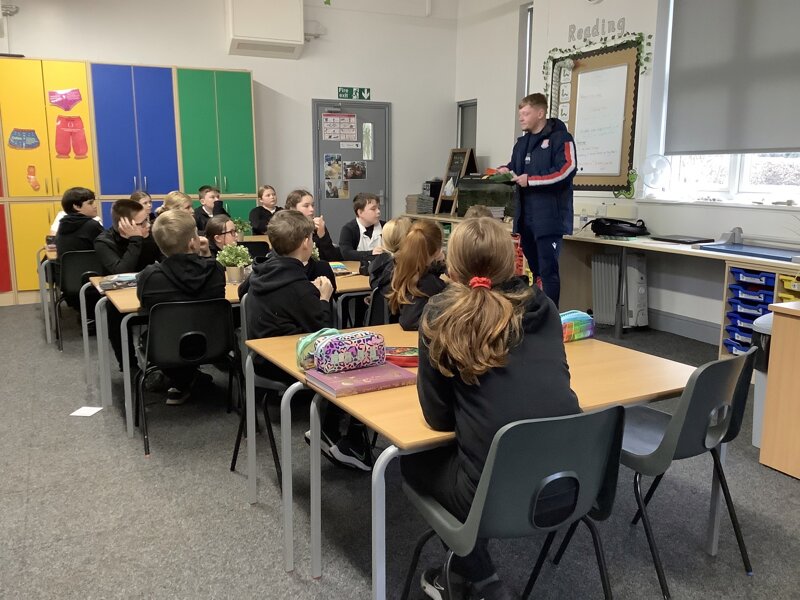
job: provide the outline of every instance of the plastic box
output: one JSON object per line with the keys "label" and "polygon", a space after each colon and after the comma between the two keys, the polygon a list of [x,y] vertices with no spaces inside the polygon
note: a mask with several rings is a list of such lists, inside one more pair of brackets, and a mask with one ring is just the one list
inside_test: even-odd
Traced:
{"label": "plastic box", "polygon": [[736,298],[732,298],[727,301],[731,306],[734,312],[750,315],[757,317],[769,312],[768,305],[764,304],[752,303],[740,300]]}
{"label": "plastic box", "polygon": [[731,354],[738,355],[745,354],[749,349],[749,347],[741,344],[740,343],[730,339],[724,339],[723,343]]}
{"label": "plastic box", "polygon": [[732,284],[728,286],[733,296],[733,297],[756,302],[766,303],[768,304],[773,302],[773,292],[765,289],[749,289],[745,286],[737,284]]}
{"label": "plastic box", "polygon": [[774,286],[775,280],[775,274],[771,273],[750,271],[734,267],[730,269],[735,281],[740,282],[752,283],[769,287]]}
{"label": "plastic box", "polygon": [[750,345],[752,342],[753,335],[752,330],[742,329],[734,325],[730,325],[725,327],[731,339],[740,343]]}
{"label": "plastic box", "polygon": [[779,279],[782,283],[784,289],[790,291],[796,292],[800,292],[800,276],[794,277],[783,275],[779,275]]}
{"label": "plastic box", "polygon": [[727,313],[727,316],[730,321],[732,325],[737,327],[741,330],[752,330],[753,324],[754,319],[742,314],[732,311]]}

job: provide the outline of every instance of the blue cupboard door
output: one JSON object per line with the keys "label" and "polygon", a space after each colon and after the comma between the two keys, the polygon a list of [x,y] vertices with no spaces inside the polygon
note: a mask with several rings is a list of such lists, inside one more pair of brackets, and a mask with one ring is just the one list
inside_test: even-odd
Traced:
{"label": "blue cupboard door", "polygon": [[92,64],[91,66],[98,162],[99,168],[100,194],[105,196],[112,195],[128,195],[140,186],[138,155],[134,103],[132,70],[130,66],[120,65]]}
{"label": "blue cupboard door", "polygon": [[141,187],[151,194],[165,194],[179,189],[179,178],[172,69],[160,67],[145,67],[133,66],[134,91],[140,170],[142,178]]}

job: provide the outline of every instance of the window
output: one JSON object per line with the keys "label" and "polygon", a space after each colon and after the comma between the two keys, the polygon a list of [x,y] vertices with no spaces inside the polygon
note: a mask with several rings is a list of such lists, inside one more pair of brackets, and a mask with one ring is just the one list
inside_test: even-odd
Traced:
{"label": "window", "polygon": [[714,155],[677,155],[669,157],[672,171],[667,195],[697,200],[757,204],[781,204],[800,205],[800,152],[779,153],[720,154]]}

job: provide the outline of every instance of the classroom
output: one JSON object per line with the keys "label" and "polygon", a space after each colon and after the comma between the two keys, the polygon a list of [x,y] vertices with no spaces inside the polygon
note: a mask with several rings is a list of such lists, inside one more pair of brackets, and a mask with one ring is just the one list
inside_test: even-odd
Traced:
{"label": "classroom", "polygon": [[[248,216],[269,187],[282,208],[292,190],[309,190],[311,209],[299,202],[296,210],[316,218],[311,257],[329,271],[333,291],[315,283],[331,322],[342,329],[363,325],[385,337],[386,347],[418,347],[417,323],[374,320],[366,259],[380,238],[380,226],[366,228],[353,201],[379,207],[381,225],[408,214],[416,230],[442,235],[435,253],[458,244],[466,207],[489,188],[510,232],[512,207],[535,188],[481,183],[481,177],[514,161],[524,97],[543,93],[546,116],[561,119],[578,168],[569,177],[570,226],[557,235],[561,320],[567,311],[591,311],[594,337],[559,343],[583,418],[625,407],[625,438],[650,407],[678,415],[701,367],[753,369],[750,386],[732,384],[740,401],[703,415],[709,445],[672,462],[663,481],[627,457],[625,439],[607,515],[598,505],[553,530],[528,523],[529,532],[490,542],[496,576],[456,587],[452,598],[521,598],[537,565],[531,598],[797,598],[800,576],[800,397],[793,366],[800,350],[800,162],[795,98],[800,97],[800,5],[794,0],[0,0],[0,598],[445,598],[425,577],[444,565],[448,543],[433,539],[417,553],[418,564],[406,582],[419,537],[431,526],[409,481],[412,458],[433,447],[463,447],[458,429],[432,428],[416,384],[334,399],[310,383],[296,363],[295,337],[251,336],[247,345],[204,367],[185,394],[142,386],[127,357],[147,319],[134,287],[63,306],[57,322],[49,281],[58,276],[56,249],[46,246],[63,194],[70,186],[90,188],[101,230],[118,237],[138,189],[151,195],[154,210],[171,198],[202,214],[203,185],[217,191],[209,248],[192,241],[190,253],[225,252],[227,237],[250,227]],[[338,466],[327,445],[328,402],[372,445],[368,471]],[[241,305],[236,275],[226,272],[225,314],[232,314],[231,331],[257,317]],[[656,482],[643,524],[630,524],[639,507],[633,488]],[[289,379],[269,389],[264,401],[259,361],[271,363]],[[602,220],[640,221],[645,233],[599,233]],[[259,256],[268,238],[253,231],[233,246]],[[363,244],[348,254],[339,242],[350,227]],[[739,525],[732,525],[724,493],[729,486]],[[484,294],[479,276],[460,286]]]}

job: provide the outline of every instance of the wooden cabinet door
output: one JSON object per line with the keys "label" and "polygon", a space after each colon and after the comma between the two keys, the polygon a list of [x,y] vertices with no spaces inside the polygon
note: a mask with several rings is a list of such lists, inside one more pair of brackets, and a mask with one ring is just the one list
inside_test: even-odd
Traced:
{"label": "wooden cabinet door", "polygon": [[215,91],[215,78],[213,70],[177,69],[177,77],[181,147],[183,174],[183,191],[193,196],[202,185],[220,185],[219,144]]}
{"label": "wooden cabinet door", "polygon": [[50,196],[54,194],[51,171],[41,60],[9,59],[0,59],[0,112],[6,161],[7,195],[13,197],[40,196]]}
{"label": "wooden cabinet door", "polygon": [[94,155],[90,101],[86,63],[82,62],[54,61],[42,61],[43,78],[54,194],[56,196],[62,195],[66,189],[79,186],[95,190],[96,186],[93,161]]}
{"label": "wooden cabinet door", "polygon": [[6,206],[0,203],[0,293],[4,292],[8,292],[12,290],[11,272],[8,239],[6,228],[7,219],[6,218]]}
{"label": "wooden cabinet door", "polygon": [[223,194],[255,194],[256,186],[251,74],[246,72],[217,71],[215,75],[216,85],[217,111],[219,134],[219,146],[221,178],[220,189]]}
{"label": "wooden cabinet door", "polygon": [[123,65],[91,64],[91,70],[99,171],[99,195],[128,195],[141,186],[139,173],[134,104],[132,67]]}
{"label": "wooden cabinet door", "polygon": [[141,177],[140,188],[152,194],[165,194],[179,189],[179,178],[172,68],[134,66],[133,74],[139,161]]}
{"label": "wooden cabinet door", "polygon": [[52,202],[19,202],[9,204],[17,291],[26,291],[38,289],[38,277],[35,263],[37,251],[44,246],[54,215]]}

